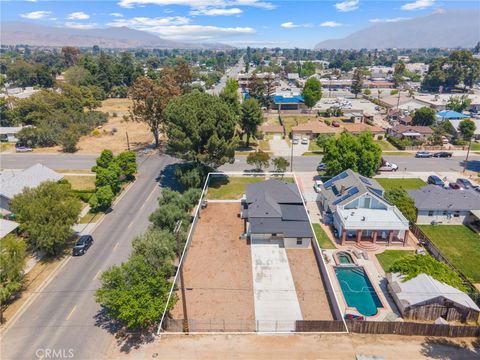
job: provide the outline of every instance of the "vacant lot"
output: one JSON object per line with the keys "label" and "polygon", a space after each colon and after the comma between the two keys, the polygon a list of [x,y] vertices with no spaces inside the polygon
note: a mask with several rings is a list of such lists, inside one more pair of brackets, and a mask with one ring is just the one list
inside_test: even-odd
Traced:
{"label": "vacant lot", "polygon": [[418,178],[401,178],[397,179],[393,178],[375,178],[379,183],[385,190],[390,190],[396,188],[402,188],[406,190],[418,189],[426,185],[424,181]]}
{"label": "vacant lot", "polygon": [[68,175],[64,177],[64,179],[69,181],[72,186],[73,191],[74,190],[87,190],[94,189],[95,187],[95,176],[85,175]]}
{"label": "vacant lot", "polygon": [[[243,221],[238,217],[239,203],[209,203],[207,208],[203,210],[192,239],[184,265],[184,275],[187,310],[188,317],[200,327],[209,327],[210,321],[222,328],[225,319],[225,326],[232,330],[239,329],[255,331],[255,321],[253,297],[253,280],[250,248],[246,241],[238,238],[244,231]],[[171,313],[174,319],[182,319],[183,315],[181,295],[177,290],[178,301]]]}
{"label": "vacant lot", "polygon": [[397,260],[402,259],[408,256],[414,255],[414,251],[394,250],[386,250],[380,254],[376,254],[377,259],[385,272],[388,272],[389,269],[393,263]]}
{"label": "vacant lot", "polygon": [[420,225],[421,229],[450,261],[461,271],[467,276],[473,279],[474,283],[480,283],[480,235],[463,225]]}

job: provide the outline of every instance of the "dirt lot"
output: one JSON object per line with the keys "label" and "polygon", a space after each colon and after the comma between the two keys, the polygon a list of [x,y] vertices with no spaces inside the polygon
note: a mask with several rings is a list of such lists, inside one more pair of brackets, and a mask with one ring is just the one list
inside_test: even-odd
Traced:
{"label": "dirt lot", "polygon": [[[99,130],[100,134],[96,136],[92,135],[82,136],[77,146],[79,154],[98,154],[104,149],[111,149],[114,153],[118,153],[127,149],[126,133],[128,133],[131,150],[142,149],[147,145],[152,143],[153,137],[145,124],[141,123],[125,122],[121,119],[127,114],[131,101],[127,99],[107,99],[102,102],[102,106],[95,110],[109,113],[108,122]],[[60,152],[61,148],[58,146],[56,147],[35,149],[35,152],[44,153],[51,153]],[[113,128],[117,129],[117,132],[112,133]],[[117,117],[113,117],[113,113],[116,113]]]}
{"label": "dirt lot", "polygon": [[298,299],[304,320],[333,320],[324,286],[320,274],[312,249],[287,249],[287,255],[297,294]]}
{"label": "dirt lot", "polygon": [[341,334],[317,335],[299,334],[295,335],[272,336],[260,335],[165,335],[153,342],[127,353],[119,354],[118,347],[114,347],[105,358],[112,359],[124,358],[133,359],[173,359],[177,360],[204,359],[214,360],[219,359],[256,359],[260,360],[267,359],[281,360],[285,359],[346,360],[354,360],[357,354],[383,356],[385,360],[407,359],[411,360],[422,359],[443,359],[462,360],[479,358],[480,352],[480,341],[471,338],[465,339],[428,338],[413,336]]}
{"label": "dirt lot", "polygon": [[[185,263],[184,274],[188,319],[197,321],[198,326],[208,326],[209,321],[220,322],[226,321],[227,326],[237,326],[253,332],[254,328],[253,280],[250,249],[245,240],[240,240],[239,236],[243,231],[243,221],[237,216],[239,212],[239,203],[214,203],[210,202],[207,209],[203,210],[192,240]],[[183,318],[181,295],[178,291],[179,300],[171,313],[174,319]]]}

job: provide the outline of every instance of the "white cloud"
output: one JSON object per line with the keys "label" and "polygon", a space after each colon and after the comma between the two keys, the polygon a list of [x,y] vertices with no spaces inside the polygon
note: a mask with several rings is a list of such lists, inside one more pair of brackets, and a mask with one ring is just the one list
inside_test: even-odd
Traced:
{"label": "white cloud", "polygon": [[161,5],[159,6],[173,5],[188,6],[192,8],[203,8],[207,7],[214,8],[224,8],[230,6],[245,6],[261,8],[269,10],[275,8],[274,4],[267,2],[256,0],[120,0],[118,3],[119,6],[127,8],[131,8],[136,6],[151,5]]}
{"label": "white cloud", "polygon": [[136,17],[129,19],[116,19],[106,25],[116,27],[128,27],[145,31],[149,31],[150,27],[164,26],[175,25],[185,25],[190,23],[190,19],[185,17],[178,16],[174,17],[158,17],[154,18],[142,17]]}
{"label": "white cloud", "polygon": [[336,9],[341,12],[347,12],[352,11],[358,9],[359,0],[349,0],[345,1],[338,3],[335,4]]}
{"label": "white cloud", "polygon": [[24,14],[20,14],[20,17],[28,19],[36,20],[41,19],[47,18],[52,12],[50,11],[35,11],[33,12],[26,13]]}
{"label": "white cloud", "polygon": [[87,14],[81,11],[79,12],[73,12],[68,15],[67,19],[72,20],[85,20],[90,18],[91,17]]}
{"label": "white cloud", "polygon": [[386,19],[378,18],[370,19],[369,22],[374,23],[391,23],[405,21],[411,19],[407,17],[397,17],[395,18],[384,18]]}
{"label": "white cloud", "polygon": [[417,0],[411,3],[408,3],[402,6],[401,9],[404,10],[410,11],[411,10],[419,10],[427,8],[433,6],[435,2],[435,0]]}
{"label": "white cloud", "polygon": [[344,25],[335,21],[327,21],[322,23],[321,22],[320,26],[325,27],[338,27]]}
{"label": "white cloud", "polygon": [[123,14],[116,12],[112,13],[111,13],[108,15],[115,17],[123,17]]}
{"label": "white cloud", "polygon": [[27,0],[25,1],[32,2],[37,2],[37,0]]}
{"label": "white cloud", "polygon": [[198,15],[211,16],[228,16],[241,14],[243,11],[239,8],[200,8],[202,9],[197,9],[190,11],[190,15],[194,16]]}
{"label": "white cloud", "polygon": [[281,27],[286,29],[297,28],[305,28],[312,27],[312,25],[310,24],[296,24],[292,22],[285,22],[280,25]]}
{"label": "white cloud", "polygon": [[84,30],[98,28],[98,24],[94,23],[88,23],[90,24],[83,23],[69,22],[65,22],[63,27],[75,29],[80,29]]}

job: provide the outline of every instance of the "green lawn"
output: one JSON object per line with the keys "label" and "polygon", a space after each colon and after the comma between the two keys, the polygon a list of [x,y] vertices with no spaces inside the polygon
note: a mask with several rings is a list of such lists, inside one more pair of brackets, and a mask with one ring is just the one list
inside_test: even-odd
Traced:
{"label": "green lawn", "polygon": [[92,222],[92,223],[98,221],[101,216],[104,213],[92,213],[88,212],[86,215],[79,219],[78,223],[81,224],[86,224]]}
{"label": "green lawn", "polygon": [[420,225],[421,229],[450,261],[461,271],[467,276],[473,279],[473,282],[480,283],[480,235],[476,233],[469,228],[463,225]]}
{"label": "green lawn", "polygon": [[322,150],[323,149],[319,147],[315,139],[309,141],[309,146],[308,150],[310,151],[314,151],[321,152]]}
{"label": "green lawn", "polygon": [[382,151],[395,151],[397,150],[392,144],[385,140],[374,140],[375,143],[379,146]]}
{"label": "green lawn", "polygon": [[480,143],[474,142],[472,142],[471,146],[471,150],[474,151],[480,151]]}
{"label": "green lawn", "polygon": [[[223,176],[221,177],[213,177],[211,180],[208,188],[207,199],[216,200],[236,200],[241,198],[244,193],[245,195],[246,187],[247,185],[263,181],[266,179],[262,176],[254,177],[231,177]],[[293,178],[289,177],[284,177],[283,180],[285,182],[292,183],[294,182]]]}
{"label": "green lawn", "polygon": [[318,244],[322,249],[334,249],[336,248],[325,232],[321,227],[320,224],[312,224]]}
{"label": "green lawn", "polygon": [[66,175],[68,176],[64,176],[64,179],[68,180],[72,186],[73,191],[74,190],[87,190],[94,189],[95,187],[95,176],[82,176]]}
{"label": "green lawn", "polygon": [[389,190],[401,187],[405,189],[405,190],[418,189],[426,185],[424,181],[418,178],[404,178],[400,179],[388,178],[375,178],[379,183],[385,190]]}
{"label": "green lawn", "polygon": [[388,270],[393,263],[397,260],[412,255],[416,252],[409,250],[410,251],[400,250],[386,250],[382,253],[378,254],[376,254],[377,259],[386,273]]}

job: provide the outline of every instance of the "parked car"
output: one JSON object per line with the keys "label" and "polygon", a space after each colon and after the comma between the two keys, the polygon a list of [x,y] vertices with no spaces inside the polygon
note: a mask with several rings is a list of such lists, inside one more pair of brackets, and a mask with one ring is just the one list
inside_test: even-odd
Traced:
{"label": "parked car", "polygon": [[32,152],[33,150],[32,148],[25,146],[16,146],[16,149],[15,147],[16,152]]}
{"label": "parked car", "polygon": [[337,121],[333,121],[332,124],[333,127],[340,127],[340,123]]}
{"label": "parked car", "polygon": [[382,163],[378,170],[378,171],[383,172],[393,172],[398,170],[398,165],[385,161],[382,157]]}
{"label": "parked car", "polygon": [[427,182],[429,184],[437,185],[442,187],[446,185],[445,184],[443,180],[439,177],[435,175],[432,175],[428,177]]}
{"label": "parked car", "polygon": [[449,183],[449,186],[451,189],[460,190],[462,189],[460,185],[456,183]]}
{"label": "parked car", "polygon": [[85,253],[93,243],[93,237],[90,235],[82,235],[76,242],[72,252],[73,256],[79,256],[85,254]]}
{"label": "parked car", "polygon": [[453,154],[450,152],[445,152],[441,151],[443,152],[438,152],[433,154],[433,157],[444,158],[448,158],[452,157]]}
{"label": "parked car", "polygon": [[476,186],[471,183],[468,179],[462,178],[458,178],[456,181],[457,184],[463,189],[475,188]]}
{"label": "parked car", "polygon": [[296,145],[299,144],[300,140],[298,137],[294,137],[292,141],[292,144]]}
{"label": "parked car", "polygon": [[415,154],[416,159],[417,158],[430,158],[434,155],[433,154],[427,151],[420,151]]}
{"label": "parked car", "polygon": [[306,145],[308,144],[308,138],[307,137],[303,137],[301,141],[301,144]]}
{"label": "parked car", "polygon": [[323,185],[323,181],[318,179],[317,179],[315,180],[314,181],[314,188],[315,192],[319,193],[320,191],[321,193],[321,185]]}
{"label": "parked car", "polygon": [[324,163],[319,163],[317,167],[317,171],[323,171],[327,169],[327,165]]}

